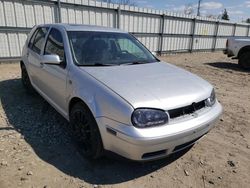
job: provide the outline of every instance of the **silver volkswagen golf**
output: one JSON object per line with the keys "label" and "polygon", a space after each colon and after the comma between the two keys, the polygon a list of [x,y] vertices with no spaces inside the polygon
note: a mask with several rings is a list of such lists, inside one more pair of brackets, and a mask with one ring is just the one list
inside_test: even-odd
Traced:
{"label": "silver volkswagen golf", "polygon": [[56,24],[34,26],[30,33],[23,49],[21,64],[22,82],[27,91],[31,92],[36,91],[43,97],[63,116],[68,120],[73,137],[81,147],[83,154],[90,158],[99,158],[106,150],[111,151],[132,160],[142,161],[158,159],[191,146],[211,129],[222,112],[222,107],[216,99],[215,92],[212,85],[199,77],[173,65],[163,62],[158,59],[134,37],[126,32],[111,28],[82,25]]}

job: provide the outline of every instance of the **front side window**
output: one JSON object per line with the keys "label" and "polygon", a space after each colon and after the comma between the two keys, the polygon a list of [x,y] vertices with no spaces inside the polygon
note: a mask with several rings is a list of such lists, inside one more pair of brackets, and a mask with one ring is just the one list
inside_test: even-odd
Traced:
{"label": "front side window", "polygon": [[148,63],[157,62],[156,58],[152,55],[150,51],[146,49],[143,45],[130,35],[126,33],[97,32],[81,31],[69,31],[68,33],[69,41],[74,59],[77,65],[83,66],[94,65],[118,65],[134,63]]}
{"label": "front side window", "polygon": [[38,29],[34,37],[34,40],[31,39],[31,43],[29,45],[32,50],[37,53],[40,54],[41,51],[44,43],[45,42],[45,38],[48,31],[48,28],[46,27],[42,27],[44,28],[38,28]]}
{"label": "front side window", "polygon": [[47,55],[52,55],[54,54],[59,56],[62,61],[64,61],[64,48],[62,35],[60,31],[56,29],[52,28],[48,36],[48,37],[45,48],[44,54]]}

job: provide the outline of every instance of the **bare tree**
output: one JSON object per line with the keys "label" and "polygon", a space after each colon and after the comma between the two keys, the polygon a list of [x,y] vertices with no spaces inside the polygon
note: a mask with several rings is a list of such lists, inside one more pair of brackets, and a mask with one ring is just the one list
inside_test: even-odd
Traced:
{"label": "bare tree", "polygon": [[228,13],[226,9],[224,9],[224,13],[223,11],[221,18],[223,20],[230,20],[229,17]]}
{"label": "bare tree", "polygon": [[184,10],[184,14],[189,15],[193,14],[194,12],[194,8],[193,4],[189,3],[190,4],[186,4]]}

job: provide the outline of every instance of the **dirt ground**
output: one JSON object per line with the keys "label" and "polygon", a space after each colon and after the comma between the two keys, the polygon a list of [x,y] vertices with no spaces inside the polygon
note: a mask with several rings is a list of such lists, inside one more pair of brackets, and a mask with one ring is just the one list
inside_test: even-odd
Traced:
{"label": "dirt ground", "polygon": [[158,161],[146,163],[137,163],[110,156],[94,162],[84,159],[73,144],[68,134],[67,123],[54,109],[39,96],[31,96],[26,93],[21,85],[19,64],[0,64],[0,184],[0,188],[19,187],[48,187],[77,187],[131,187],[135,188],[146,187],[226,187],[249,187],[250,181],[250,73],[239,68],[236,60],[227,59],[221,52],[213,53],[181,54],[167,56],[162,59],[192,72],[204,78],[215,86],[217,97],[224,107],[224,113],[214,129],[189,150]]}

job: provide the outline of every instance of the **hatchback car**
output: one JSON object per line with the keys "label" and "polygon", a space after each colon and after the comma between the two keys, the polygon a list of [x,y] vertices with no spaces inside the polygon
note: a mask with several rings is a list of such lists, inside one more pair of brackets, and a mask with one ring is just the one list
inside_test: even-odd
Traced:
{"label": "hatchback car", "polygon": [[31,92],[35,90],[43,97],[64,117],[69,121],[70,129],[81,148],[85,156],[92,158],[99,158],[105,150],[111,151],[132,160],[142,161],[158,159],[191,146],[211,129],[222,112],[222,107],[216,99],[213,86],[199,77],[173,65],[160,61],[143,45],[134,37],[128,33],[117,29],[102,27],[82,25],[56,24],[35,26],[30,33],[23,49],[21,64],[22,82],[25,88]]}

